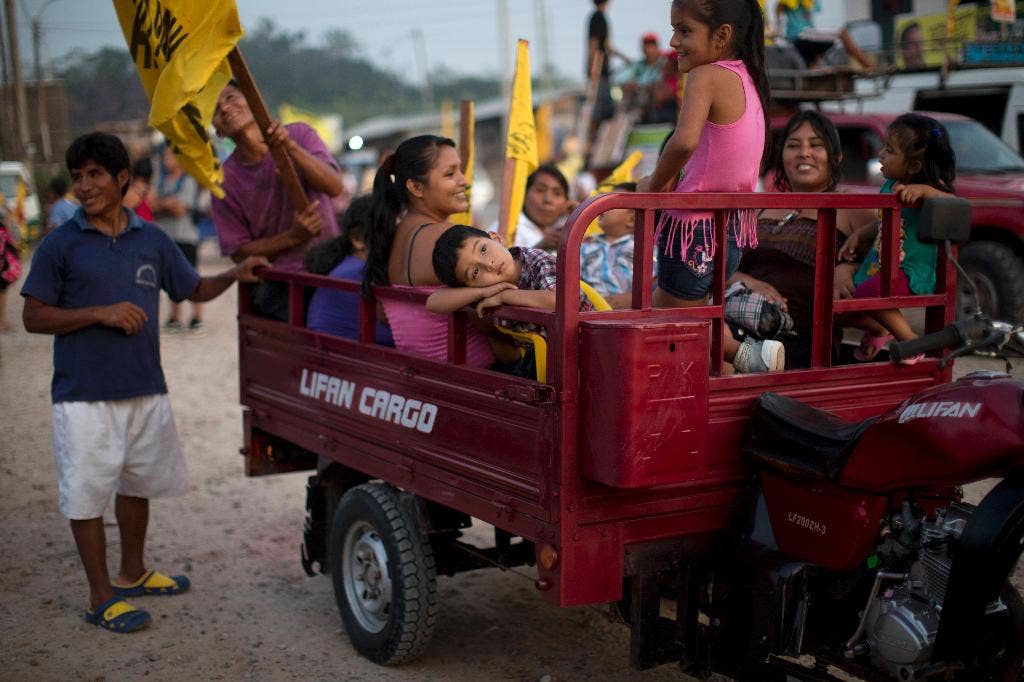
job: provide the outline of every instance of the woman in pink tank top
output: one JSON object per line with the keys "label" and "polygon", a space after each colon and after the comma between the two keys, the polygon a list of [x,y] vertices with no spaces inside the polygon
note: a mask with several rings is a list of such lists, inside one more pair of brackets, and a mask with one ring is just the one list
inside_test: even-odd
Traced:
{"label": "woman in pink tank top", "polygon": [[[679,120],[660,157],[653,173],[638,184],[638,191],[715,192],[754,192],[768,145],[767,99],[768,85],[764,59],[764,23],[758,0],[674,0],[670,11],[673,34],[670,44],[676,50],[679,71],[688,75]],[[681,210],[664,212],[658,225],[658,284],[653,303],[660,307],[705,306],[713,279],[714,235],[714,217],[711,211]],[[784,368],[784,351],[778,342],[745,341],[743,348],[728,335],[724,344],[726,358],[734,363],[738,371],[764,371]],[[756,245],[756,216],[751,210],[729,212],[726,276],[731,276],[738,265],[741,246]]]}
{"label": "woman in pink tank top", "polygon": [[[367,260],[364,278],[364,293],[371,297],[374,284],[407,287],[429,294],[441,286],[432,268],[432,251],[437,238],[452,225],[448,216],[467,210],[467,181],[461,170],[461,162],[451,139],[430,135],[422,135],[405,140],[382,164],[376,173],[373,189],[372,228],[367,235]],[[430,313],[422,303],[382,299],[381,304],[390,325],[396,348],[440,361],[447,360],[448,317]],[[494,363],[494,358],[486,338],[470,326],[467,340],[466,365],[473,367],[487,367]]]}

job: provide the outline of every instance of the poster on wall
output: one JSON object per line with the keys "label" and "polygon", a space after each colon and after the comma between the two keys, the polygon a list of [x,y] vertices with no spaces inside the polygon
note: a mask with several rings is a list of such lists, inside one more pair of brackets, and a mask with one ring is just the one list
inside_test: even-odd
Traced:
{"label": "poster on wall", "polygon": [[1004,23],[1012,23],[1016,21],[1016,3],[1012,0],[993,0],[991,7],[991,16],[993,21]]}
{"label": "poster on wall", "polygon": [[976,39],[978,31],[979,13],[977,6],[973,4],[961,4],[955,10],[954,33],[947,42],[947,13],[897,17],[894,22],[895,34],[897,45],[897,64],[903,68],[912,69],[941,66],[944,61],[944,47],[949,44],[954,56],[958,53],[961,46]]}

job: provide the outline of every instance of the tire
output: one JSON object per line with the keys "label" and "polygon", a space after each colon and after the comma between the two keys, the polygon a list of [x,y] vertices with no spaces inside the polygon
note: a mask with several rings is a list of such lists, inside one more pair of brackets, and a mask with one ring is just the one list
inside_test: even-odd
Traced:
{"label": "tire", "polygon": [[1024,679],[1024,619],[1024,601],[1019,592],[1008,582],[1001,592],[1001,599],[1007,607],[1008,613],[1002,633],[996,633],[992,641],[1001,642],[1003,647],[993,653],[994,660],[986,678],[995,682],[1016,682]]}
{"label": "tire", "polygon": [[335,597],[344,626],[355,649],[369,660],[382,665],[398,665],[414,660],[425,651],[431,639],[437,616],[435,563],[430,542],[420,530],[409,505],[401,504],[402,493],[390,485],[379,483],[366,483],[348,490],[338,503],[331,528],[328,551]]}
{"label": "tire", "polygon": [[[958,260],[971,277],[977,287],[982,311],[993,318],[1013,323],[1024,321],[1024,264],[1009,246],[990,241],[979,241],[967,244],[960,251]],[[962,317],[973,313],[974,301],[966,281],[958,284],[958,316]]]}

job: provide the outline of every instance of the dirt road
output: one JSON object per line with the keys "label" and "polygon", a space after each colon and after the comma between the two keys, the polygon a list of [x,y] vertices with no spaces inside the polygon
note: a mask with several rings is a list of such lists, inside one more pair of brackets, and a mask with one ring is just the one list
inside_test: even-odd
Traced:
{"label": "dirt road", "polygon": [[[50,448],[51,338],[17,330],[0,336],[0,615],[0,680],[210,680],[435,680],[681,680],[673,665],[638,674],[627,668],[628,631],[592,608],[558,609],[545,604],[528,580],[510,573],[483,571],[438,580],[442,617],[429,652],[418,662],[400,669],[381,669],[356,656],[343,633],[328,577],[307,578],[298,561],[304,514],[305,473],[249,480],[242,474],[240,408],[238,403],[234,290],[207,306],[205,335],[163,335],[163,360],[179,429],[191,468],[191,488],[184,497],[153,501],[148,546],[149,563],[167,573],[188,572],[195,586],[187,595],[136,599],[154,615],[152,628],[126,637],[104,632],[82,621],[87,589],[67,523],[57,510],[54,466]],[[17,285],[8,292],[8,319],[20,321],[21,301]],[[115,567],[119,556],[116,527],[108,526],[109,563]],[[225,264],[208,256],[202,269],[216,272]]]}

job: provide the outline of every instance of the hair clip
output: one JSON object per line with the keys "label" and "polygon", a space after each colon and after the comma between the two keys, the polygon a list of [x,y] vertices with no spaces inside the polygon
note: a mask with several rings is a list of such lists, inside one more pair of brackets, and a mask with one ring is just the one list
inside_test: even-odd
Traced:
{"label": "hair clip", "polygon": [[394,184],[396,181],[395,175],[393,174],[391,174],[388,176],[391,183]]}
{"label": "hair clip", "polygon": [[937,139],[941,139],[942,137],[942,129],[939,127],[936,127],[932,128],[932,135]]}

